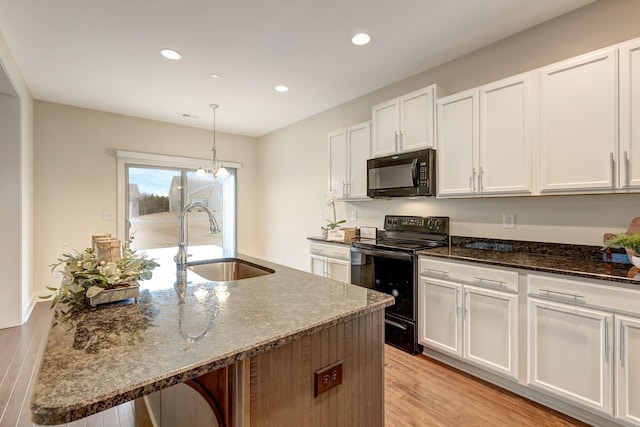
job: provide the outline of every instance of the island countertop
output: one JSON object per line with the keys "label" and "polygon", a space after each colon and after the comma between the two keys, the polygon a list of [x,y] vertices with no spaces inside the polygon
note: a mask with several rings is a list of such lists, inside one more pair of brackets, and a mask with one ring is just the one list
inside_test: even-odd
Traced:
{"label": "island countertop", "polygon": [[[273,349],[301,337],[393,304],[393,297],[367,289],[327,279],[305,272],[239,254],[233,257],[273,269],[275,273],[259,277],[227,282],[209,282],[190,272],[186,304],[180,305],[173,287],[175,280],[174,248],[146,251],[161,264],[154,272],[152,280],[142,282],[139,303],[110,304],[92,309],[74,322],[58,319],[53,321],[31,405],[32,419],[35,423],[48,425],[70,422],[159,390],[197,377],[217,369]],[[195,259],[217,259],[230,256],[209,246],[189,248]]]}

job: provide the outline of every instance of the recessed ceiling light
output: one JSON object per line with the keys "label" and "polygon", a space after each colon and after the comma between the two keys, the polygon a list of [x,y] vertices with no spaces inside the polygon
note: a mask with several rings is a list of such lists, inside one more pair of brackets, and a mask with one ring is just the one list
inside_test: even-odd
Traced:
{"label": "recessed ceiling light", "polygon": [[209,76],[214,79],[219,79],[220,77],[220,75],[216,73],[213,73]]}
{"label": "recessed ceiling light", "polygon": [[275,90],[279,92],[283,92],[283,93],[288,91],[289,90],[287,86],[282,85],[278,85],[274,87]]}
{"label": "recessed ceiling light", "polygon": [[370,34],[364,33],[360,33],[355,35],[352,37],[352,43],[359,46],[368,44],[370,42],[371,38]]}
{"label": "recessed ceiling light", "polygon": [[160,50],[161,55],[168,59],[175,60],[179,60],[182,58],[182,54],[179,52],[175,50],[167,48],[164,48]]}

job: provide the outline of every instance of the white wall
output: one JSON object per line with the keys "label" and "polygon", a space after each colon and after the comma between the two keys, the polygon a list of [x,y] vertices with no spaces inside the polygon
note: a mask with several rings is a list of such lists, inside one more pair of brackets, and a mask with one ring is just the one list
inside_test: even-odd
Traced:
{"label": "white wall", "polygon": [[[319,235],[319,227],[325,222],[317,218],[320,210],[327,219],[331,212],[325,205],[328,164],[327,133],[371,118],[371,106],[435,82],[454,93],[639,36],[640,0],[601,0],[590,5],[432,69],[428,70],[260,138],[260,199],[262,227],[264,234],[260,256],[301,269],[309,269],[307,236]],[[452,219],[451,234],[524,240],[600,245],[604,231],[624,231],[633,217],[640,216],[640,195],[599,195],[595,196],[553,196],[521,198],[458,200],[404,200],[343,203],[338,204],[338,219],[350,219],[352,209],[358,212],[358,224],[382,227],[383,214],[449,215]],[[517,226],[513,231],[501,228],[502,213],[515,213]]]}
{"label": "white wall", "polygon": [[[35,102],[35,234],[37,242],[35,253],[35,281],[37,290],[43,290],[45,285],[58,285],[59,279],[52,278],[48,267],[64,252],[74,248],[81,249],[90,246],[91,234],[106,232],[116,235],[116,221],[103,221],[103,211],[116,211],[117,204],[116,187],[116,149],[199,158],[209,158],[212,136],[211,131],[41,101]],[[257,211],[256,192],[258,178],[256,138],[217,132],[218,157],[222,160],[241,163],[237,176],[238,188],[238,251],[252,255],[257,255],[254,237],[259,233],[254,218]]]}
{"label": "white wall", "polygon": [[2,33],[0,33],[0,199],[2,203],[0,210],[0,235],[2,239],[0,250],[0,269],[2,276],[0,283],[0,329],[21,324],[26,320],[31,308],[31,286],[33,274],[32,253],[33,248],[32,233],[32,197],[33,181],[32,177],[33,123],[33,100],[17,66]]}

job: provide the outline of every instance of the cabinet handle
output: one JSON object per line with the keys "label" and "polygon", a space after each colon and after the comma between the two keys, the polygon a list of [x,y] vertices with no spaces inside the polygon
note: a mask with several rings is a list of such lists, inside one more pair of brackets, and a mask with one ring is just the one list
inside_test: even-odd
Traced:
{"label": "cabinet handle", "polygon": [[610,165],[611,173],[612,187],[615,187],[615,164],[614,153],[612,152],[610,152]]}
{"label": "cabinet handle", "polygon": [[456,302],[456,318],[458,318],[460,309],[459,300],[459,289],[456,288],[455,296]]}
{"label": "cabinet handle", "polygon": [[424,271],[424,273],[428,275],[430,271],[431,272],[434,273],[439,274],[444,277],[445,275],[446,277],[449,273],[450,272],[438,270],[426,268]]}
{"label": "cabinet handle", "polygon": [[395,150],[397,153],[398,149],[398,133],[397,131],[393,133],[395,134],[394,138],[394,144]]}
{"label": "cabinet handle", "polygon": [[480,194],[483,190],[483,168],[481,167],[479,168],[478,181],[478,191]]}
{"label": "cabinet handle", "polygon": [[624,151],[624,175],[625,173],[624,185],[625,187],[629,187],[630,183],[629,172],[629,162],[628,151]]}
{"label": "cabinet handle", "polygon": [[404,137],[402,132],[400,132],[399,137],[399,147],[401,151],[403,148]]}
{"label": "cabinet handle", "polygon": [[608,349],[609,345],[609,332],[608,323],[607,319],[604,319],[605,332],[604,349],[605,360],[609,363],[609,353]]}
{"label": "cabinet handle", "polygon": [[619,337],[620,347],[619,354],[620,366],[624,368],[624,355],[625,349],[624,338],[624,334],[623,330],[624,328],[619,322]]}
{"label": "cabinet handle", "polygon": [[470,179],[471,179],[472,193],[475,193],[475,178],[476,172],[475,168],[472,168],[472,175]]}
{"label": "cabinet handle", "polygon": [[551,289],[542,289],[542,288],[538,290],[541,294],[546,291],[546,296],[552,296],[549,294],[557,294],[559,295],[573,297],[577,302],[578,300],[579,299],[584,299],[584,296],[579,294],[564,292]]}
{"label": "cabinet handle", "polygon": [[487,282],[490,284],[497,284],[498,287],[502,287],[507,284],[506,283],[505,281],[501,281],[497,280],[487,279],[480,277],[474,277],[475,281],[476,279],[481,285],[483,282]]}

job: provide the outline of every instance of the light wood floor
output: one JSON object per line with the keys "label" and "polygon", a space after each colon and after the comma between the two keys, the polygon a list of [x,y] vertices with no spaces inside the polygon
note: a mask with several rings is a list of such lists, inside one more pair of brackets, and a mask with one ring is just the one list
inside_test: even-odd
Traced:
{"label": "light wood floor", "polygon": [[[493,426],[497,427],[556,426],[586,426],[584,424],[537,404],[488,384],[423,356],[412,356],[387,345],[385,350],[386,414],[385,425],[389,427],[424,426]],[[51,317],[49,302],[37,303],[28,322],[21,327],[0,329],[0,427],[19,426],[35,426],[30,420],[29,404],[37,371],[43,353]],[[67,425],[72,426],[134,427],[133,403],[128,403]]]}

